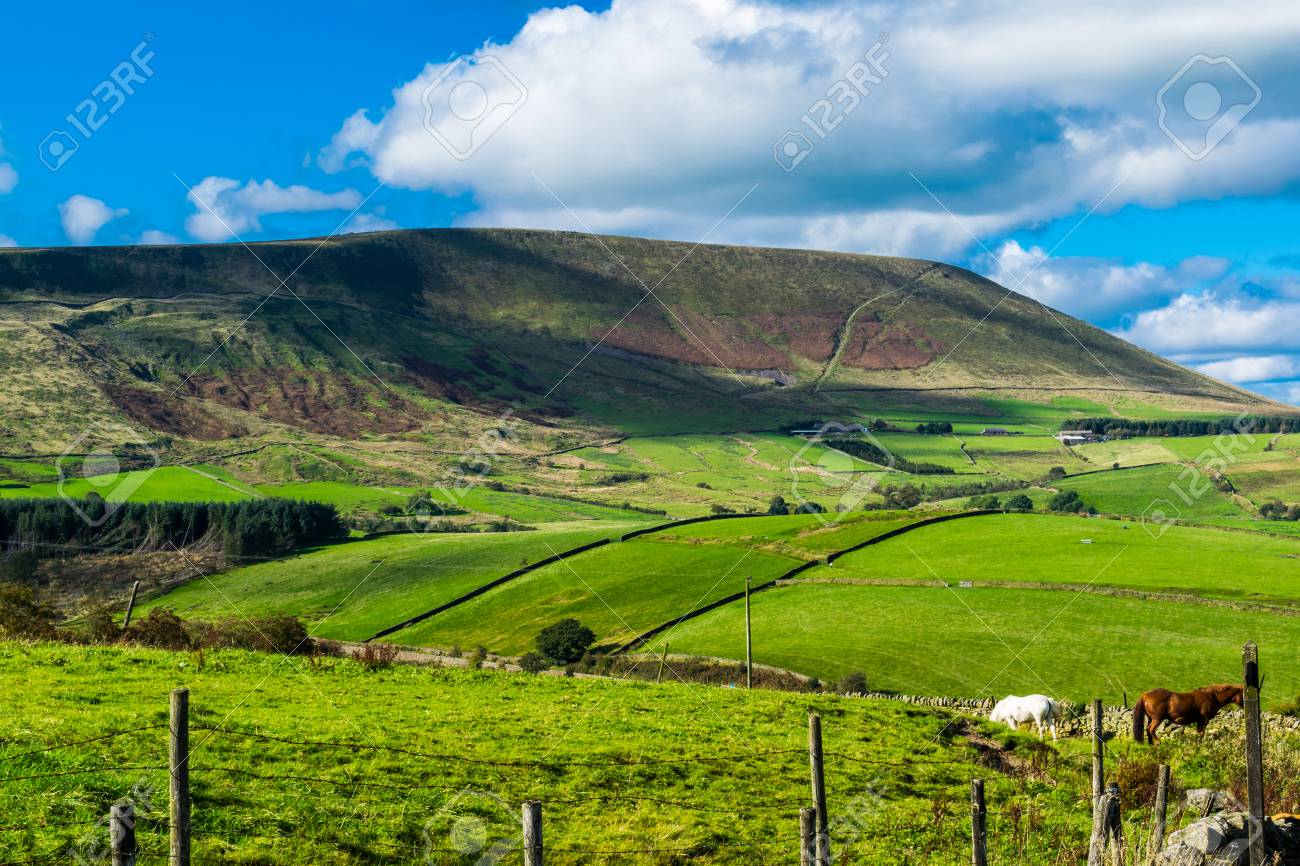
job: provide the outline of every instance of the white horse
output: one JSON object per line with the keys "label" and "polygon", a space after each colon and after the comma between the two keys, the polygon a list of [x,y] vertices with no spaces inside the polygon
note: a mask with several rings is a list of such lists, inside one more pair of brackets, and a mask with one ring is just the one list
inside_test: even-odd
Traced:
{"label": "white horse", "polygon": [[990,716],[990,721],[1006,723],[1012,730],[1017,730],[1020,723],[1033,722],[1040,738],[1044,738],[1044,726],[1050,729],[1053,739],[1057,739],[1056,721],[1060,713],[1060,705],[1050,698],[1040,694],[1036,694],[1022,697],[1012,695],[1004,698],[995,705]]}

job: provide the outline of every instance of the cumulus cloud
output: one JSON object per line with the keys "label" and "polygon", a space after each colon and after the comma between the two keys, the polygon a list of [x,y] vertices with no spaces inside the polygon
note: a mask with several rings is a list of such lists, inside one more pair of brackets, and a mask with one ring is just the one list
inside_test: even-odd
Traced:
{"label": "cumulus cloud", "polygon": [[231,178],[209,176],[192,188],[186,197],[197,211],[186,219],[186,231],[198,240],[210,242],[224,241],[246,232],[261,230],[260,218],[269,214],[294,213],[353,209],[360,205],[362,198],[357,191],[349,189],[334,193],[327,193],[302,185],[280,186],[271,180],[259,181],[251,180],[243,184]]}
{"label": "cumulus cloud", "polygon": [[1202,372],[1221,380],[1234,383],[1255,383],[1289,379],[1300,377],[1300,359],[1293,355],[1267,355],[1238,357],[1195,365]]}
{"label": "cumulus cloud", "polygon": [[139,244],[144,245],[167,245],[179,243],[178,238],[164,231],[155,229],[151,229],[143,232],[139,240]]}
{"label": "cumulus cloud", "polygon": [[1285,351],[1293,347],[1295,334],[1300,327],[1300,302],[1282,298],[1265,299],[1238,292],[1234,293],[1213,290],[1198,294],[1180,294],[1166,306],[1138,313],[1129,325],[1117,331],[1119,336],[1157,352],[1194,357],[1215,354]]}
{"label": "cumulus cloud", "polygon": [[[697,239],[756,182],[761,186],[711,239],[952,257],[972,246],[965,232],[911,176],[911,172],[977,234],[996,233],[1092,208],[1107,212],[1132,202],[1161,208],[1184,200],[1273,193],[1300,179],[1300,104],[1277,89],[1204,161],[1188,160],[1155,124],[1155,91],[1192,56],[1212,44],[1237,57],[1265,83],[1288,81],[1297,64],[1291,47],[1300,35],[1300,20],[1285,2],[1263,3],[1249,15],[1206,7],[1192,14],[1179,2],[1014,5],[1006,1],[960,7],[942,1],[781,5],[763,0],[619,0],[603,13],[572,7],[536,11],[512,39],[476,50],[473,63],[432,63],[392,93],[391,103],[377,112],[361,109],[346,118],[317,161],[330,172],[362,164],[391,186],[472,194],[480,208],[467,222],[577,228],[539,179],[595,229]],[[842,95],[829,116],[839,124],[823,140],[801,121],[884,32],[887,78],[860,99]],[[816,146],[795,170],[786,173],[773,160],[773,144],[788,130],[802,131]],[[426,119],[449,137],[479,145],[466,160],[458,158],[425,130]],[[465,111],[466,93],[481,101]]]}
{"label": "cumulus cloud", "polygon": [[1222,274],[1229,262],[1200,256],[1187,260],[1174,269],[1146,262],[1129,265],[1118,260],[1095,257],[1049,257],[1048,251],[1038,246],[1023,247],[1014,240],[1008,240],[995,250],[995,255],[982,255],[977,260],[980,270],[992,280],[1069,314],[1094,321],[1105,321],[1123,312],[1146,307],[1177,294],[1194,283]]}
{"label": "cumulus cloud", "polygon": [[384,231],[400,228],[397,222],[376,213],[357,213],[349,219],[337,233],[344,234]]}
{"label": "cumulus cloud", "polygon": [[127,215],[129,210],[122,208],[111,208],[101,200],[76,193],[58,206],[64,231],[70,241],[79,244],[90,243],[101,228],[109,222]]}

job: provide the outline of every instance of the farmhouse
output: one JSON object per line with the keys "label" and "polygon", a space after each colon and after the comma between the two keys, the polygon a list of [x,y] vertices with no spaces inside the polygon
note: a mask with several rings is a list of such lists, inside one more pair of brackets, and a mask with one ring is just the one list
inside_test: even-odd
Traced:
{"label": "farmhouse", "polygon": [[1106,437],[1096,434],[1089,430],[1062,430],[1054,437],[1063,444],[1068,445],[1075,445],[1096,442],[1105,441]]}
{"label": "farmhouse", "polygon": [[982,430],[981,435],[988,436],[1000,436],[1011,435],[1008,429],[1001,427],[987,427]]}

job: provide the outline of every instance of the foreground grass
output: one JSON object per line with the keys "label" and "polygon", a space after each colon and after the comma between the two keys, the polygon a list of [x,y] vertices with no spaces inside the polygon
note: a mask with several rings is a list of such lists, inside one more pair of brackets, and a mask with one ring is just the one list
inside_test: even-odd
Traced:
{"label": "foreground grass", "polygon": [[[754,660],[830,680],[853,671],[864,671],[872,689],[924,694],[985,697],[1038,692],[1083,702],[1099,696],[1114,704],[1158,686],[1184,690],[1211,683],[1240,681],[1240,648],[1248,639],[1258,641],[1270,684],[1265,704],[1276,705],[1300,693],[1300,673],[1291,662],[1292,649],[1300,642],[1300,617],[1228,610],[1202,605],[1046,590],[858,585],[799,583],[754,595],[752,606]],[[743,606],[729,605],[682,624],[665,637],[673,652],[744,659]],[[662,638],[646,648],[662,649]]]}
{"label": "foreground grass", "polygon": [[[737,864],[795,861],[799,809],[808,800],[806,713],[817,710],[824,719],[830,809],[837,863],[966,863],[969,826],[964,804],[970,777],[988,777],[994,856],[1034,863],[1066,862],[1081,850],[1088,822],[1079,804],[1087,784],[1083,761],[1036,752],[1019,737],[983,728],[1013,745],[1006,754],[1045,768],[1031,778],[989,770],[964,734],[984,727],[942,712],[860,700],[690,686],[402,667],[369,674],[351,661],[293,659],[228,651],[199,656],[133,649],[0,644],[0,692],[6,696],[0,723],[0,792],[7,804],[0,849],[4,861],[47,855],[70,860],[104,832],[93,824],[115,800],[131,792],[143,808],[137,831],[146,853],[165,852],[167,693],[178,685],[191,688],[193,816],[195,859],[241,864],[472,864],[480,855],[451,853],[455,823],[479,819],[491,840],[515,840],[520,801],[542,799],[549,856],[566,863]],[[1016,802],[1026,798],[1053,823],[1041,833],[1042,851],[1025,853],[1009,817]],[[30,755],[35,750],[145,725],[149,731]],[[213,727],[318,745],[252,739],[208,730]]]}

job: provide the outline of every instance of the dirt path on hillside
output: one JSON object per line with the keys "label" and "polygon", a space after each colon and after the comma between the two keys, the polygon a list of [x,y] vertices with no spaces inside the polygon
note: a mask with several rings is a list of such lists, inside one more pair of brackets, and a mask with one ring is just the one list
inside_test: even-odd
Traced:
{"label": "dirt path on hillside", "polygon": [[810,387],[815,392],[819,392],[822,383],[834,370],[839,364],[850,340],[856,317],[870,305],[882,299],[898,293],[909,286],[916,284],[931,272],[938,268],[938,265],[930,265],[924,268],[903,287],[894,289],[864,301],[851,311],[844,321],[836,338],[834,352]]}

